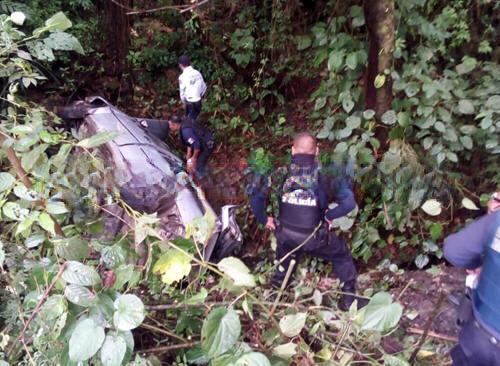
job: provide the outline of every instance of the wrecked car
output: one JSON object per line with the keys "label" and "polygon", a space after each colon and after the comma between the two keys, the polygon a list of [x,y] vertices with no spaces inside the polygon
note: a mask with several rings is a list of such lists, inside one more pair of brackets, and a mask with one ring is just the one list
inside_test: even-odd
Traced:
{"label": "wrecked car", "polygon": [[[183,162],[173,151],[165,141],[169,131],[167,121],[132,117],[119,110],[101,97],[89,97],[70,106],[57,108],[57,114],[63,119],[73,122],[79,136],[83,138],[105,132],[116,131],[116,137],[98,147],[100,155],[106,166],[112,167],[113,184],[118,188],[122,199],[134,210],[145,213],[156,213],[160,223],[160,232],[163,239],[168,241],[185,235],[188,227],[198,218],[209,216],[215,218],[215,225],[205,241],[203,255],[205,260],[217,261],[229,255],[233,255],[240,249],[242,242],[242,235],[235,218],[236,205],[223,206],[219,215],[215,215],[214,210],[206,199],[200,187],[195,184],[186,172]],[[104,210],[105,228],[108,235],[116,235],[120,228],[120,220],[124,221],[123,215],[126,215],[118,205],[111,205]]]}

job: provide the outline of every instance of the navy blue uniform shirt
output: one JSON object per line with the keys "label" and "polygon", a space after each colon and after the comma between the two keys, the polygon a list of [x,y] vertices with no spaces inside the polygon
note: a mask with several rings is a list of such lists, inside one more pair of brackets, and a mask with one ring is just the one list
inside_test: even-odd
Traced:
{"label": "navy blue uniform shirt", "polygon": [[183,144],[192,148],[196,150],[201,150],[202,146],[200,138],[199,138],[194,129],[195,128],[187,127],[182,127],[181,130],[181,137]]}
{"label": "navy blue uniform shirt", "polygon": [[[355,198],[349,183],[344,179],[326,174],[322,174],[320,169],[320,174],[317,193],[318,197],[319,205],[322,211],[326,212],[325,216],[329,221],[346,215],[356,207]],[[250,199],[251,208],[258,222],[262,224],[266,223],[268,217],[266,213],[267,200],[270,188],[276,191],[280,197],[282,193],[281,190],[287,175],[286,169],[277,169],[270,177],[259,179],[249,187]],[[292,156],[292,163],[305,167],[309,167],[317,164],[315,155],[305,154],[296,154]],[[339,205],[332,209],[328,209],[329,202],[335,202]]]}

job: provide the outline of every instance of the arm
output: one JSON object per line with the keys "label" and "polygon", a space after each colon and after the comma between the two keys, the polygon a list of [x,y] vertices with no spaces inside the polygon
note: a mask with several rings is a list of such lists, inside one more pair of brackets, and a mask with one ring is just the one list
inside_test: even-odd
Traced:
{"label": "arm", "polygon": [[186,103],[187,99],[186,101],[185,91],[186,93],[186,86],[184,82],[183,81],[183,76],[182,73],[180,77],[179,75],[179,86],[180,98],[182,103]]}
{"label": "arm", "polygon": [[490,228],[494,225],[497,218],[496,214],[488,214],[468,225],[463,229],[458,232],[447,237],[444,244],[444,256],[449,262],[455,266],[469,269],[473,269],[482,266],[483,258],[483,254],[488,243]]}
{"label": "arm", "polygon": [[325,216],[328,221],[331,221],[335,219],[346,215],[356,207],[356,204],[353,192],[349,187],[345,186],[338,189],[335,195],[335,202],[339,204],[334,208],[328,210]]}
{"label": "arm", "polygon": [[257,172],[254,172],[251,177],[252,181],[247,187],[247,192],[250,196],[250,203],[252,211],[258,222],[273,230],[274,228],[274,223],[273,218],[267,215],[266,210],[268,203],[268,198],[272,187],[274,190],[281,188],[283,180],[286,175],[285,171],[282,169],[276,169],[274,173],[267,177]]}

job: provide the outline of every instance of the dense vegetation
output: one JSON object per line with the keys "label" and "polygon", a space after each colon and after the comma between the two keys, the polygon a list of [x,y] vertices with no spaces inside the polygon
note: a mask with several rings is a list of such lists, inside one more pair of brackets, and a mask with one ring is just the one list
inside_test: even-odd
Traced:
{"label": "dense vegetation", "polygon": [[[248,245],[261,244],[247,265],[233,256],[217,264],[204,262],[198,253],[211,223],[203,219],[187,230],[189,237],[169,243],[160,240],[156,217],[131,210],[109,182],[110,168],[103,165],[94,148],[114,136],[99,135],[82,140],[50,111],[54,105],[98,93],[132,114],[162,118],[178,110],[177,58],[187,52],[210,86],[201,117],[213,128],[223,145],[219,154],[240,179],[231,183],[243,186],[241,157],[262,174],[285,162],[293,132],[308,129],[318,134],[322,163],[352,159],[358,209],[335,224],[350,240],[353,253],[369,269],[427,268],[440,261],[442,238],[482,207],[491,191],[499,188],[500,76],[498,38],[499,4],[493,1],[379,0],[376,6],[368,1],[200,1],[200,5],[176,1],[82,0],[60,1],[3,1],[0,5],[0,166],[0,274],[0,364],[49,364],[156,365],[160,359],[166,364],[255,365],[347,365],[355,361],[376,365],[406,365],[422,345],[397,326],[404,309],[382,283],[371,283],[363,293],[372,300],[363,311],[338,312],[339,281],[323,284],[330,267],[313,259],[300,265],[293,289],[283,294],[269,289],[269,276],[274,267],[268,238],[255,239],[256,226],[243,204],[239,225],[245,229]],[[99,214],[103,198],[118,204],[134,219],[133,228],[115,238],[105,237]],[[421,351],[417,362],[435,364],[446,361],[446,345],[425,345],[437,354],[428,360]],[[145,266],[137,266],[137,246],[146,243],[149,255]],[[404,347],[393,352],[380,345],[388,336],[396,338]]]}

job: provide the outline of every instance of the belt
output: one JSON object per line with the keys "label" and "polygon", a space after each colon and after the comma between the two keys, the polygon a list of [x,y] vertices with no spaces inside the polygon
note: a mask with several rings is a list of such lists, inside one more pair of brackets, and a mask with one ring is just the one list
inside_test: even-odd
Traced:
{"label": "belt", "polygon": [[495,346],[499,348],[500,348],[500,340],[496,337],[492,335],[490,331],[489,331],[481,324],[476,320],[473,321],[474,326],[483,332],[487,337],[489,342]]}

